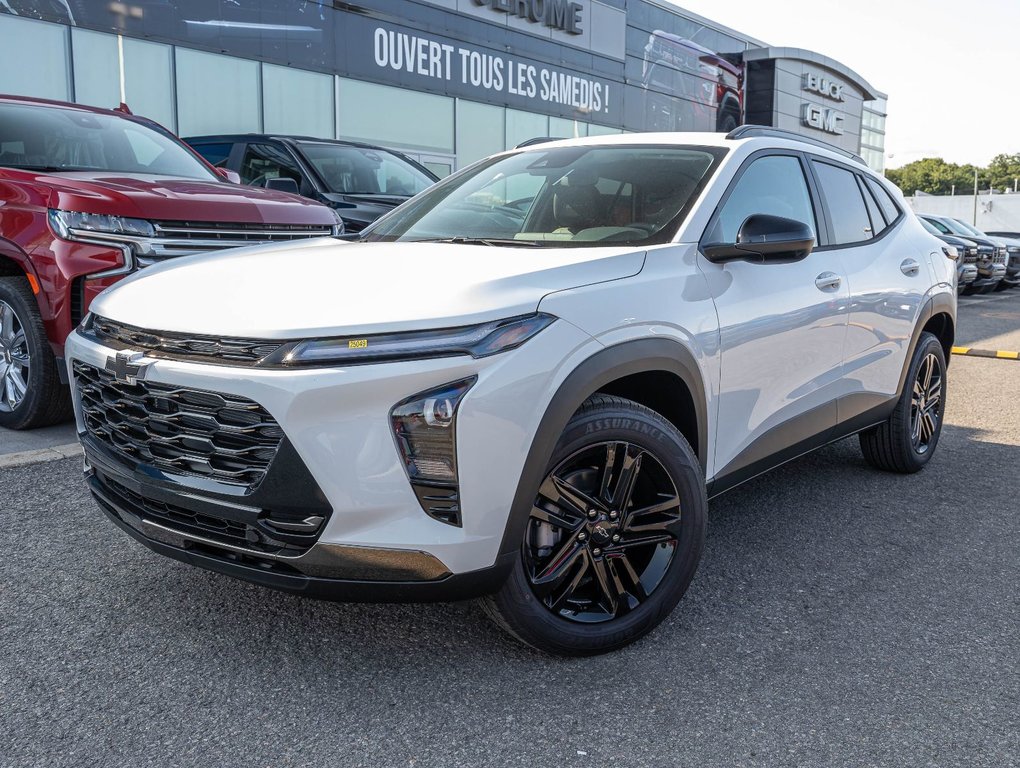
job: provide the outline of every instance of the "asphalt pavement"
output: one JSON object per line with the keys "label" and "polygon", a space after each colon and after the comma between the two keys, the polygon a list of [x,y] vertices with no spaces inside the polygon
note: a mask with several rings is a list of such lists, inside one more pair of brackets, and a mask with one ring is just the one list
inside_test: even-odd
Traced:
{"label": "asphalt pavement", "polygon": [[[747,766],[1017,766],[1020,762],[1020,516],[1016,479],[1020,458],[1020,361],[954,357],[950,368],[946,424],[937,455],[923,472],[905,478],[867,468],[851,438],[742,486],[713,502],[705,557],[685,600],[661,627],[637,644],[611,655],[577,661],[552,658],[523,648],[489,624],[474,603],[408,606],[331,604],[304,600],[177,564],[141,548],[105,520],[83,490],[77,458],[0,470],[3,559],[0,578],[0,766],[652,766],[697,768]],[[959,342],[978,348],[1020,349],[1020,292],[961,301]]]}

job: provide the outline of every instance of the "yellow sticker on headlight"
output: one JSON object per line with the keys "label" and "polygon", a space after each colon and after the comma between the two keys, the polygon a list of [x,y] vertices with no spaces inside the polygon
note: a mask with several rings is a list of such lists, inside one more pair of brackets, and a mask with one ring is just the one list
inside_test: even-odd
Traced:
{"label": "yellow sticker on headlight", "polygon": [[367,348],[368,344],[368,339],[356,339],[354,340],[349,340],[348,345],[348,349],[362,349]]}

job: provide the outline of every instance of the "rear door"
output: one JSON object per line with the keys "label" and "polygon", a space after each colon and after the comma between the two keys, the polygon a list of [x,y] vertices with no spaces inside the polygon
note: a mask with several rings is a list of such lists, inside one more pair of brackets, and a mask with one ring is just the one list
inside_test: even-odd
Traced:
{"label": "rear door", "polygon": [[844,345],[844,370],[843,391],[839,400],[838,414],[840,423],[873,422],[898,394],[900,378],[923,301],[931,282],[927,251],[919,248],[918,240],[904,223],[905,214],[881,184],[859,168],[813,157],[811,163],[824,204],[831,240],[826,250],[839,256],[845,271],[850,295],[849,322]]}
{"label": "rear door", "polygon": [[[712,288],[720,327],[721,364],[715,460],[717,484],[713,490],[739,481],[825,441],[836,423],[844,337],[846,333],[848,293],[838,254],[821,250],[793,263],[757,263],[751,260],[715,264],[699,255],[699,264]],[[701,242],[734,243],[739,226],[751,214],[771,214],[807,223],[817,235],[826,223],[816,212],[819,202],[802,153],[765,151],[746,161],[711,219]]]}

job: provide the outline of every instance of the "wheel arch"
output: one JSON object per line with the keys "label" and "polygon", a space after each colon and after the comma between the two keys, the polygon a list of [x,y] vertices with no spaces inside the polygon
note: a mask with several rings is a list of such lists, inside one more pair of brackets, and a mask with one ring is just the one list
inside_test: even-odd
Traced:
{"label": "wheel arch", "polygon": [[947,368],[955,335],[956,307],[955,297],[947,293],[936,293],[930,295],[922,307],[914,327],[907,354],[904,360],[897,392],[902,392],[913,357],[923,332],[931,332],[938,338],[945,352]]}
{"label": "wheel arch", "polygon": [[559,438],[572,416],[589,397],[597,393],[610,394],[634,400],[656,411],[676,426],[690,443],[704,470],[708,451],[707,406],[704,382],[694,355],[680,342],[662,338],[627,341],[601,350],[585,360],[570,373],[556,391],[548,405],[533,439],[515,493],[499,552],[502,556],[516,551],[524,532],[534,497]]}

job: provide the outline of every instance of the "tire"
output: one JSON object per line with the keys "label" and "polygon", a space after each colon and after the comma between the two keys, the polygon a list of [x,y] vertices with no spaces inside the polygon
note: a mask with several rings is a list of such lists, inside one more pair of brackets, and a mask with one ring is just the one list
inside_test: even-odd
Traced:
{"label": "tire", "polygon": [[[943,422],[946,386],[946,361],[942,345],[934,335],[924,332],[921,336],[911,362],[903,389],[893,412],[887,421],[859,434],[859,440],[865,459],[874,467],[885,471],[908,474],[921,470],[930,460],[937,447]],[[922,417],[926,413],[931,420]]]}
{"label": "tire", "polygon": [[718,120],[717,132],[725,133],[727,134],[734,130],[738,127],[738,118],[729,112],[728,112],[721,116]]}
{"label": "tire", "polygon": [[627,399],[600,395],[589,398],[573,416],[555,447],[511,574],[499,592],[482,600],[484,609],[496,623],[524,643],[551,654],[570,656],[594,655],[621,648],[651,631],[669,614],[687,590],[699,562],[704,543],[707,509],[705,481],[695,453],[679,431],[661,415]]}
{"label": "tire", "polygon": [[71,416],[71,402],[69,390],[60,380],[56,361],[46,335],[35,298],[26,279],[19,277],[0,277],[0,427],[19,430],[40,427],[66,420]]}

